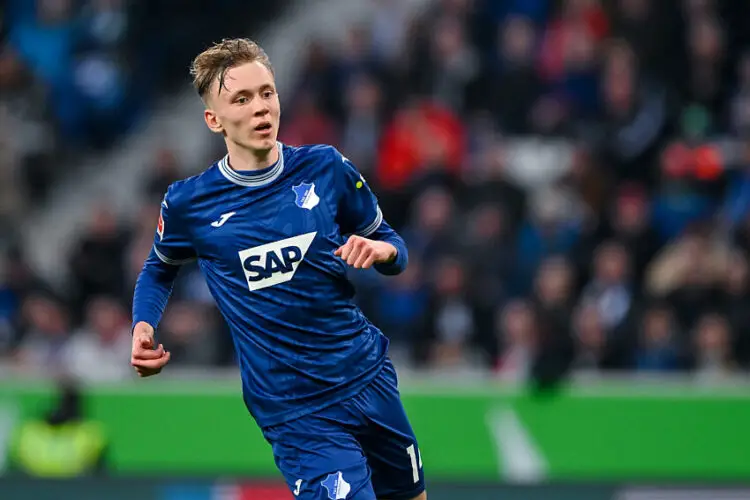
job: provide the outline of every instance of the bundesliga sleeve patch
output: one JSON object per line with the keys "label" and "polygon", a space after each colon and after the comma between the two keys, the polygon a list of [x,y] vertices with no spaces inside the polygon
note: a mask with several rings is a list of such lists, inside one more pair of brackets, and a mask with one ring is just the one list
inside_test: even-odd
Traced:
{"label": "bundesliga sleeve patch", "polygon": [[157,233],[159,236],[160,241],[163,240],[164,226],[164,222],[162,210],[160,210],[160,212],[157,224]]}

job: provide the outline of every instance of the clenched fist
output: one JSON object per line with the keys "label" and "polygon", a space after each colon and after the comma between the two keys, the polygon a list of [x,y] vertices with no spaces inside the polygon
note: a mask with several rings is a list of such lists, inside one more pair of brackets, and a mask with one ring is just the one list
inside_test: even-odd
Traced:
{"label": "clenched fist", "polygon": [[375,240],[371,240],[357,235],[353,235],[348,239],[346,243],[337,249],[333,254],[338,256],[349,265],[357,269],[369,269],[373,264],[380,263],[388,263],[395,259],[397,255],[397,249],[391,244],[386,242]]}
{"label": "clenched fist", "polygon": [[152,326],[144,322],[138,322],[135,327],[133,333],[131,359],[131,363],[140,377],[146,377],[158,374],[169,361],[171,356],[169,352],[165,351],[163,345],[159,344],[154,350],[154,330]]}

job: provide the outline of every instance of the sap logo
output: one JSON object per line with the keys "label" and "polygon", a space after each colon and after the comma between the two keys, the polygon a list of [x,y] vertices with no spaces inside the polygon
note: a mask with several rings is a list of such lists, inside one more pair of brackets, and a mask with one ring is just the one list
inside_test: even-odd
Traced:
{"label": "sap logo", "polygon": [[238,252],[250,291],[258,290],[286,282],[292,279],[300,263],[304,258],[312,242],[316,236],[316,232],[311,232],[283,240],[244,250]]}

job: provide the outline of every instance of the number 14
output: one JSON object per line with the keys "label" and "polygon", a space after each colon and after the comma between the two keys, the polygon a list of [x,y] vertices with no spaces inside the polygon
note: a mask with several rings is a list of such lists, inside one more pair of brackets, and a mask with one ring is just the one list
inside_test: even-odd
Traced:
{"label": "number 14", "polygon": [[419,450],[415,451],[415,447],[413,444],[406,448],[407,454],[409,455],[411,462],[413,476],[413,480],[415,483],[419,481],[419,471],[422,467],[421,451]]}

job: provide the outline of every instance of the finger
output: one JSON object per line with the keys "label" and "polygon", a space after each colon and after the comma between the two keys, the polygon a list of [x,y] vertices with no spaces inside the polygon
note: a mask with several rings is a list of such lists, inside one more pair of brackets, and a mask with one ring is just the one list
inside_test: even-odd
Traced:
{"label": "finger", "polygon": [[157,349],[145,349],[137,347],[133,350],[132,357],[135,359],[158,359],[164,355],[164,350],[161,343]]}
{"label": "finger", "polygon": [[375,257],[374,253],[373,253],[365,259],[364,263],[362,265],[362,269],[369,269],[375,262]]}
{"label": "finger", "polygon": [[144,336],[139,338],[139,341],[138,343],[142,349],[152,349],[153,347],[153,338],[149,336]]}
{"label": "finger", "polygon": [[135,366],[135,370],[140,377],[146,377],[158,374],[169,361],[171,358],[171,353],[168,351],[162,359],[162,363],[158,366],[154,368],[150,367],[139,366]]}
{"label": "finger", "polygon": [[351,265],[355,264],[357,259],[362,255],[362,253],[366,252],[370,250],[370,246],[368,241],[362,238],[358,238],[354,243],[354,248],[353,253],[356,255],[353,257],[350,255],[349,261]]}
{"label": "finger", "polygon": [[354,248],[354,246],[355,240],[351,239],[349,239],[342,247],[341,255],[340,256],[344,261],[348,261],[348,258]]}
{"label": "finger", "polygon": [[352,266],[357,269],[361,269],[364,264],[373,254],[372,248],[366,247],[360,251],[359,255]]}
{"label": "finger", "polygon": [[139,377],[146,377],[157,374],[161,371],[160,369],[156,370],[140,368],[136,368],[136,373],[137,373]]}
{"label": "finger", "polygon": [[137,359],[132,361],[133,366],[139,368],[151,369],[155,369],[160,368],[165,365],[169,358],[167,355],[165,355],[157,359]]}
{"label": "finger", "polygon": [[354,247],[346,260],[348,265],[353,266],[357,261],[361,255],[364,249],[357,245],[357,246]]}

